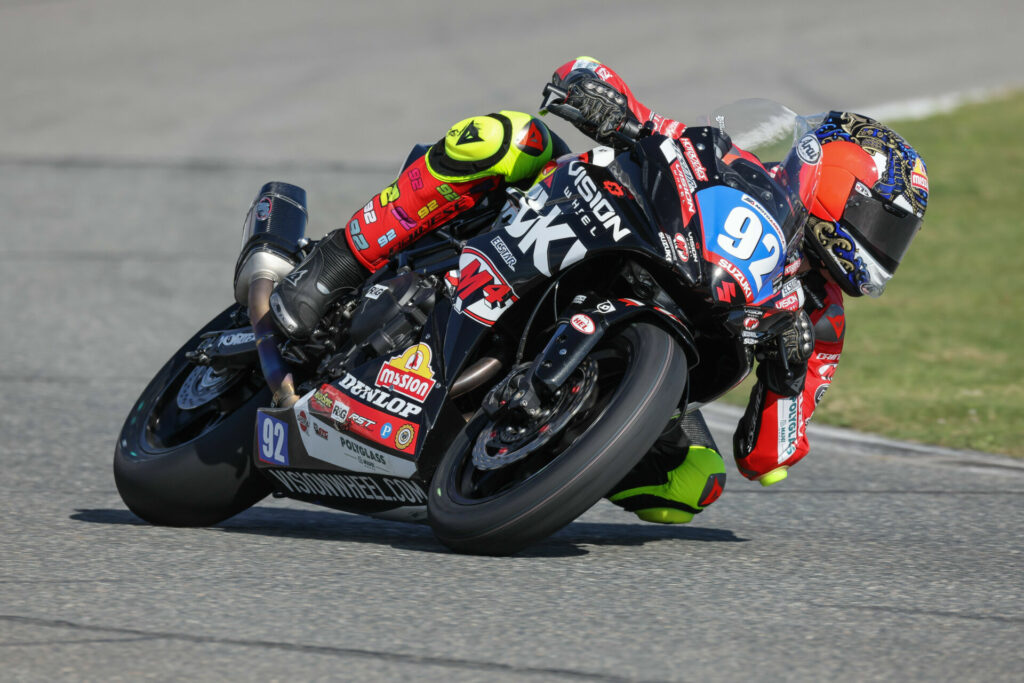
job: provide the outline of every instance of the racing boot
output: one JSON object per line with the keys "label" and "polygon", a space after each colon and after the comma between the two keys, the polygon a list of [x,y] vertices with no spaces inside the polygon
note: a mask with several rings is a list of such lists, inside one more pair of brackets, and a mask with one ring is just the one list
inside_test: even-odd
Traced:
{"label": "racing boot", "polygon": [[276,286],[270,298],[271,314],[278,327],[290,337],[299,340],[306,339],[319,323],[329,305],[344,293],[358,287],[370,272],[356,261],[347,243],[344,230],[340,229],[329,234],[316,245],[307,258]]}
{"label": "racing boot", "polygon": [[610,501],[637,515],[641,520],[658,523],[675,524],[687,523],[720,496],[724,489],[726,478],[724,463],[701,416],[696,413],[675,422],[659,439],[651,450],[607,496]]}

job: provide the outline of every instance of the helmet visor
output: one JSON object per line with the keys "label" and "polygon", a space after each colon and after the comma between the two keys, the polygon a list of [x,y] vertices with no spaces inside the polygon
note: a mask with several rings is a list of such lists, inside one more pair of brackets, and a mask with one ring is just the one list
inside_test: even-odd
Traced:
{"label": "helmet visor", "polygon": [[848,199],[841,218],[842,224],[851,234],[883,267],[891,273],[897,268],[915,235],[921,226],[922,218],[888,201],[881,195],[858,181]]}

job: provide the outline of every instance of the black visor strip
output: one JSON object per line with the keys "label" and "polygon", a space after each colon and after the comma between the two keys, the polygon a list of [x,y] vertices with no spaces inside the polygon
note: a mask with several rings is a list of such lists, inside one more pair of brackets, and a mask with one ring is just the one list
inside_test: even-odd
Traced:
{"label": "black visor strip", "polygon": [[855,190],[849,197],[842,216],[841,224],[850,231],[859,244],[865,247],[876,260],[891,273],[895,271],[923,220],[911,212],[895,206],[873,191],[870,197],[861,194]]}

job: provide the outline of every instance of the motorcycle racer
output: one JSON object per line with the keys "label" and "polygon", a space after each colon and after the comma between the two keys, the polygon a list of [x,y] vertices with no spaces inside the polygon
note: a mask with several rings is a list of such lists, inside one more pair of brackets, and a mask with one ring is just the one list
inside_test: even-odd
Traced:
{"label": "motorcycle racer", "polygon": [[[790,255],[789,262],[801,268],[805,306],[792,314],[779,344],[758,350],[757,381],[734,435],[734,456],[740,473],[767,486],[786,478],[788,469],[808,453],[806,425],[833,378],[842,351],[845,326],[843,294],[880,296],[921,224],[928,197],[927,172],[918,154],[896,133],[876,121],[852,113],[830,112],[817,122],[813,132],[822,145],[822,179],[813,201],[802,253]],[[270,309],[278,326],[294,339],[307,338],[331,302],[358,285],[394,253],[441,224],[511,186],[528,188],[569,148],[537,118],[520,112],[504,111],[461,120],[422,155],[408,163],[396,180],[354,213],[344,228],[329,233],[273,292]],[[677,418],[635,468],[608,495],[608,499],[646,521],[683,524],[720,497],[726,481],[724,462],[700,412]],[[614,147],[621,144],[618,131],[646,124],[648,131],[676,138],[685,128],[683,123],[663,117],[639,102],[616,72],[593,58],[581,57],[557,68],[551,82],[567,93],[565,102],[583,114],[576,127],[596,141]],[[724,160],[741,157],[760,165],[755,156],[734,146]]]}

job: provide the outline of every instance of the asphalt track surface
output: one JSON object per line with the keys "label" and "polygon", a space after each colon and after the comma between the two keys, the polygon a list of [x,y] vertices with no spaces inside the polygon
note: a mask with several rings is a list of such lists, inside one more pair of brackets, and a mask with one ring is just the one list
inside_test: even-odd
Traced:
{"label": "asphalt track surface", "polygon": [[[503,7],[486,3],[142,3],[0,1],[0,216],[0,349],[0,680],[845,680],[1018,680],[1024,666],[1020,527],[1024,526],[1024,466],[1011,459],[895,444],[812,427],[813,452],[785,483],[764,491],[731,472],[723,499],[685,528],[642,524],[604,501],[552,538],[511,559],[464,557],[445,552],[425,527],[377,521],[289,502],[268,501],[214,528],[185,530],[146,526],[124,508],[114,488],[109,464],[120,424],[144,384],[179,344],[228,302],[242,212],[263,181],[288,180],[309,190],[314,236],[336,226],[391,176],[410,142],[436,140],[451,121],[496,108],[534,109],[540,86],[554,67],[576,54],[593,53],[618,68],[648,105],[686,118],[708,104],[753,95],[772,97],[804,111],[871,105],[1021,83],[1018,32],[1024,11],[1016,2],[974,2],[935,10],[930,2],[817,5],[813,14],[793,2],[762,3],[747,13],[734,4],[592,3],[583,8],[529,2]],[[711,413],[716,436],[727,453],[735,413]]]}

